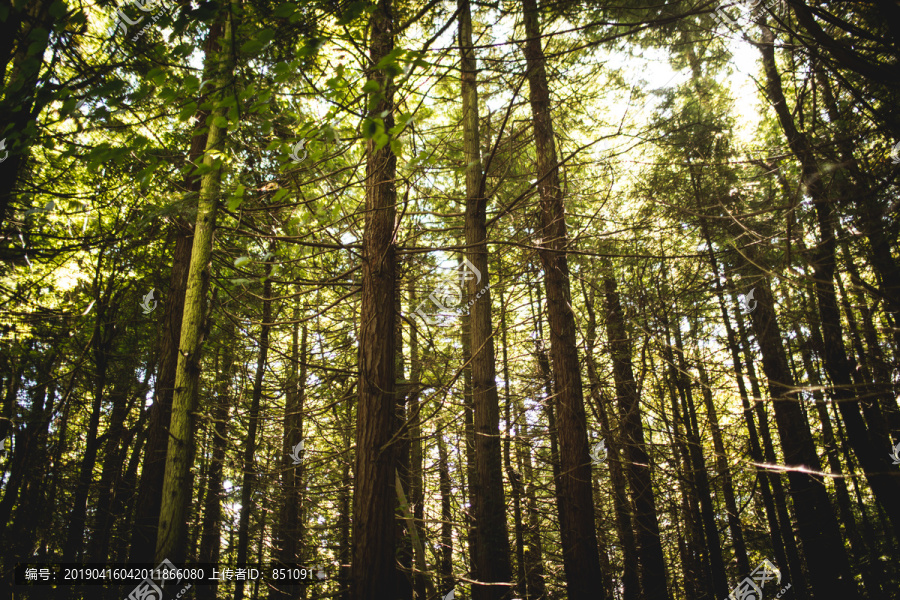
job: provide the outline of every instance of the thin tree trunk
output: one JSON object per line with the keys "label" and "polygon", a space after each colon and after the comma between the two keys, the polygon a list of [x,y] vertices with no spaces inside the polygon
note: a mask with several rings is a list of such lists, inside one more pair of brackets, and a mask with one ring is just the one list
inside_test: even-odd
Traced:
{"label": "thin tree trunk", "polygon": [[[410,501],[412,505],[413,521],[412,526],[417,537],[424,540],[424,461],[420,415],[421,407],[419,397],[421,370],[418,342],[418,330],[415,322],[411,322],[409,331],[410,345],[410,373],[409,382],[411,389],[407,405],[411,414],[409,424],[410,448]],[[413,580],[413,585],[416,600],[426,600],[426,584],[430,582],[429,574],[417,567]],[[416,565],[425,565],[424,545],[414,548],[414,561]],[[409,306],[416,306],[415,288],[411,279],[408,284]]]}
{"label": "thin tree trunk", "polygon": [[735,558],[737,573],[751,573],[749,561],[737,504],[731,472],[728,466],[722,433],[714,403],[708,375],[700,355],[696,359],[700,380],[702,395],[712,434],[714,447],[716,454],[715,460],[717,472],[722,481],[722,487]]}
{"label": "thin tree trunk", "polygon": [[582,279],[582,288],[584,304],[588,314],[588,322],[585,335],[586,345],[586,357],[590,396],[597,411],[598,419],[607,449],[607,462],[610,472],[610,478],[613,488],[613,502],[616,515],[616,527],[618,539],[622,546],[623,571],[620,579],[623,591],[623,600],[637,600],[641,595],[638,564],[638,553],[635,538],[625,475],[621,455],[621,445],[618,435],[614,435],[606,400],[603,395],[594,357],[597,326],[593,287],[589,298]]}
{"label": "thin tree trunk", "polygon": [[506,315],[507,308],[502,290],[499,291],[500,311],[500,320],[504,387],[506,435],[504,441],[503,453],[504,467],[512,489],[516,562],[516,594],[525,600],[528,600],[528,591],[526,583],[526,575],[524,529],[525,525],[523,521],[522,502],[524,491],[520,474],[514,471],[511,460],[511,443],[513,422],[518,433],[521,426],[517,416],[513,419],[512,412],[511,383],[508,354],[508,341]]}
{"label": "thin tree trunk", "polygon": [[[464,146],[464,158],[466,166],[466,206],[465,231],[468,260],[475,271],[474,275],[465,271],[471,305],[470,323],[475,442],[475,468],[478,484],[474,491],[479,495],[475,500],[475,537],[478,580],[490,583],[507,583],[511,582],[510,549],[506,523],[499,428],[499,404],[496,383],[495,353],[491,313],[490,277],[488,263],[486,219],[487,199],[484,194],[484,179],[481,166],[477,82],[477,66],[472,39],[472,27],[469,0],[458,0]],[[498,600],[511,597],[511,588],[503,585],[474,585],[472,589],[473,600]]]}
{"label": "thin tree trunk", "polygon": [[539,252],[543,269],[547,298],[559,444],[560,475],[556,478],[556,488],[566,584],[570,600],[604,597],[595,525],[586,419],[569,280],[567,227],[550,109],[550,98],[536,0],[523,0],[523,13],[527,38],[524,49],[527,66],[537,159],[537,174],[541,208],[541,248]]}
{"label": "thin tree trunk", "polygon": [[452,491],[447,452],[443,437],[439,432],[437,439],[439,458],[438,462],[439,478],[439,486],[441,498],[441,520],[440,549],[438,558],[438,571],[441,583],[440,588],[440,594],[442,598],[455,588],[455,579],[453,574],[452,563],[453,542],[452,527],[453,519],[451,502],[452,498]]}
{"label": "thin tree trunk", "polygon": [[[191,467],[193,462],[195,445],[195,416],[199,384],[205,300],[221,182],[221,159],[214,154],[221,152],[224,145],[226,130],[211,119],[203,162],[209,170],[204,173],[201,184],[182,323],[163,485],[155,559],[158,563],[167,558],[175,564],[182,562],[187,544],[187,518],[192,489]],[[225,22],[222,39],[228,40],[219,52],[209,54],[210,60],[217,61],[216,80],[223,93],[229,89],[234,66],[233,43],[234,16],[230,13],[232,1],[224,18]],[[217,117],[225,117],[228,109],[220,106],[214,113]]]}
{"label": "thin tree trunk", "polygon": [[757,308],[750,313],[757,340],[762,351],[763,369],[767,377],[786,466],[795,515],[810,577],[809,583],[814,596],[828,597],[838,592],[847,598],[858,598],[856,587],[852,579],[838,524],[828,498],[821,473],[821,465],[812,440],[808,423],[800,407],[800,399],[790,372],[774,308],[774,299],[767,280],[760,278],[755,281]]}
{"label": "thin tree trunk", "polygon": [[646,450],[639,397],[632,368],[631,341],[628,336],[615,280],[606,276],[604,283],[606,302],[606,316],[605,321],[611,357],[627,464],[627,472],[634,508],[634,519],[641,570],[641,579],[644,596],[648,600],[668,600],[666,567],[663,555],[655,498],[653,492],[649,457]]}
{"label": "thin tree trunk", "polygon": [[[792,589],[800,600],[807,598],[807,588],[792,530],[788,525],[790,521],[779,521],[778,514],[788,514],[783,501],[783,495],[779,506],[784,507],[783,513],[779,513],[770,483],[781,489],[779,475],[765,470],[761,467],[757,466],[756,471],[767,519],[769,523],[769,531],[777,565],[781,570],[790,574],[792,582],[798,582]],[[705,220],[701,218],[701,227],[714,277],[719,305],[731,354],[748,433],[750,456],[758,466],[764,463],[764,457],[756,427],[744,379],[744,365],[740,355],[740,347],[725,302],[725,296],[717,260],[714,253],[708,226]],[[748,372],[752,373],[751,380],[754,390],[755,398],[759,398],[754,368],[752,360],[747,363]],[[742,318],[738,312],[738,319],[741,329],[741,342],[745,341]]]}
{"label": "thin tree trunk", "polygon": [[[231,382],[234,368],[234,347],[232,343],[235,333],[234,324],[226,318],[221,332],[222,358],[217,370],[215,410],[213,415],[212,450],[206,483],[205,503],[199,551],[199,563],[218,564],[220,559],[222,509],[221,505],[223,473],[228,435],[229,414],[232,402]],[[207,585],[197,586],[197,600],[216,600],[218,587],[218,579]]]}
{"label": "thin tree trunk", "polygon": [[[271,262],[267,262],[265,270],[265,279],[263,287],[262,308],[262,318],[259,341],[259,349],[252,393],[247,436],[243,459],[243,475],[241,487],[241,507],[239,515],[238,532],[237,563],[242,565],[248,561],[249,549],[251,509],[257,505],[253,500],[257,476],[255,460],[263,387],[263,380],[268,364],[269,336],[272,320],[271,300],[272,296]],[[234,600],[243,600],[246,581],[242,579],[235,582]]]}
{"label": "thin tree trunk", "polygon": [[[307,326],[305,322],[300,335],[300,308],[294,305],[292,317],[291,357],[286,395],[282,452],[283,457],[282,478],[282,493],[278,529],[276,534],[277,560],[285,566],[299,563],[300,546],[303,538],[303,526],[300,519],[303,493],[305,465],[303,460],[298,466],[291,457],[293,450],[303,439],[303,414],[307,373]],[[285,595],[295,598],[300,591],[297,586],[289,584],[278,584],[270,593],[270,598],[277,598]]]}
{"label": "thin tree trunk", "polygon": [[824,187],[823,174],[816,161],[810,142],[796,127],[785,99],[774,56],[774,34],[762,23],[763,42],[760,46],[767,79],[766,88],[790,148],[801,163],[803,184],[806,192],[813,200],[819,232],[820,242],[812,256],[816,296],[824,344],[823,351],[824,366],[832,385],[831,391],[846,425],[848,438],[875,496],[888,514],[895,536],[900,539],[900,478],[894,477],[889,454],[878,449],[888,447],[887,437],[867,426],[862,416],[850,373],[850,367],[843,341],[843,333],[834,285],[834,274],[836,265],[833,204]]}

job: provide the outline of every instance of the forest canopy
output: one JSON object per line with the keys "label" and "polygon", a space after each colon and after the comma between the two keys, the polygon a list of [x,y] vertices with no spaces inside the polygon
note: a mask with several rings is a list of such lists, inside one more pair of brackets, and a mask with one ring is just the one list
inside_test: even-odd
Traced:
{"label": "forest canopy", "polygon": [[900,5],[890,0],[859,2],[764,0],[581,1],[577,0],[177,0],[15,0],[0,7],[0,579],[2,598],[98,599],[583,600],[900,599],[900,224]]}

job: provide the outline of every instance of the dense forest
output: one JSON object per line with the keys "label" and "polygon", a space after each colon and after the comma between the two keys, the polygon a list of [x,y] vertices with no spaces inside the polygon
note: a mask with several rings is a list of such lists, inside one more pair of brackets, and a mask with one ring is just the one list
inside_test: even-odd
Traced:
{"label": "dense forest", "polygon": [[900,2],[774,0],[191,0],[13,0],[0,6],[0,599],[32,599],[645,600],[900,600],[900,32]]}

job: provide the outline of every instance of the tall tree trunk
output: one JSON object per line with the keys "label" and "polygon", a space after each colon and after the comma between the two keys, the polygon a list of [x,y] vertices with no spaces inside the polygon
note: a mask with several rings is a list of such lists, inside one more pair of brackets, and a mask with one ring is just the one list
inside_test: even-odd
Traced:
{"label": "tall tree trunk", "polygon": [[641,570],[641,581],[644,595],[647,600],[668,600],[666,567],[663,555],[655,500],[653,492],[649,457],[646,450],[639,397],[633,373],[631,353],[631,341],[628,336],[615,280],[607,276],[604,280],[606,304],[606,316],[605,321],[611,357],[627,464],[627,474],[631,490],[634,509],[634,519]]}
{"label": "tall tree trunk", "polygon": [[677,476],[681,490],[681,511],[684,522],[684,540],[679,544],[683,562],[685,594],[688,600],[695,600],[702,597],[713,596],[711,576],[707,550],[705,542],[699,498],[690,451],[688,447],[687,435],[682,432],[682,426],[687,422],[681,407],[684,403],[683,397],[679,401],[678,376],[673,366],[668,331],[666,343],[663,347],[665,360],[669,365],[664,371],[663,389],[659,395],[669,395],[672,417],[671,424],[663,411],[661,415],[667,430],[671,432],[669,445],[674,448],[674,454]]}
{"label": "tall tree trunk", "polygon": [[[713,504],[713,496],[708,477],[706,464],[703,456],[696,410],[693,398],[692,386],[689,377],[680,327],[674,327],[673,330],[675,341],[676,362],[672,363],[674,371],[674,382],[682,399],[683,415],[688,445],[688,450],[693,472],[691,476],[699,498],[703,531],[706,542],[705,547],[712,579],[710,588],[718,598],[728,594],[728,585],[715,516],[715,508]],[[669,330],[668,318],[664,313],[665,325]]]}
{"label": "tall tree trunk", "polygon": [[[410,447],[410,501],[412,505],[413,527],[416,537],[421,540],[425,539],[424,528],[424,459],[420,413],[421,407],[419,397],[421,370],[421,362],[419,357],[418,330],[413,320],[409,327],[410,349],[410,370],[409,383],[411,387],[407,405],[410,413],[409,425]],[[426,583],[430,575],[417,568],[412,581],[416,600],[426,600]],[[414,562],[417,566],[426,564],[426,558],[424,554],[424,545],[414,547]],[[416,306],[415,288],[411,279],[408,284],[409,306]]]}
{"label": "tall tree trunk", "polygon": [[342,434],[343,466],[342,471],[341,486],[338,496],[338,505],[339,509],[338,524],[339,535],[340,585],[339,600],[350,600],[350,588],[352,567],[351,562],[352,555],[351,524],[351,492],[353,485],[353,480],[350,467],[350,460],[352,449],[351,445],[353,406],[353,399],[352,394],[347,397],[346,408],[346,423]]}
{"label": "tall tree trunk", "polygon": [[[366,181],[365,228],[363,240],[362,293],[359,334],[359,403],[357,416],[355,490],[353,499],[352,596],[354,600],[376,600],[380,598],[394,598],[396,589],[394,515],[396,505],[395,480],[396,458],[392,441],[395,421],[395,342],[396,253],[394,230],[396,223],[395,156],[389,143],[378,149],[374,138],[366,142]],[[376,65],[393,50],[393,28],[392,0],[378,0],[370,22],[370,64]],[[377,83],[379,91],[369,98],[369,118],[374,119],[383,113],[384,131],[393,128],[393,81],[388,71],[372,68],[368,74],[368,81]]]}
{"label": "tall tree trunk", "polygon": [[[409,490],[410,440],[407,425],[407,395],[410,388],[409,383],[405,380],[404,349],[403,344],[402,319],[395,319],[395,368],[396,386],[395,390],[396,420],[395,427],[398,433],[396,444],[396,470],[397,512],[403,517],[395,520],[397,543],[397,600],[413,600],[413,569],[414,539],[413,520],[405,490]],[[402,315],[401,293],[396,293],[395,298],[395,315]],[[410,305],[410,314],[414,310]]]}
{"label": "tall tree trunk", "polygon": [[[192,467],[196,442],[195,437],[195,417],[199,388],[205,299],[221,183],[221,159],[215,155],[221,152],[224,146],[226,130],[213,117],[210,121],[203,163],[208,169],[202,177],[182,322],[163,484],[155,558],[158,563],[167,558],[177,565],[183,561],[186,547],[188,510],[192,492]],[[228,12],[222,17],[225,21],[221,47],[207,56],[217,63],[215,80],[223,95],[229,93],[234,66],[233,47],[234,15],[230,12],[236,1],[232,0],[228,7],[221,10]],[[226,117],[229,108],[221,106],[213,113],[216,117]]]}
{"label": "tall tree trunk", "polygon": [[[506,522],[499,426],[499,404],[496,383],[495,353],[491,313],[490,277],[488,267],[486,216],[487,200],[485,196],[480,151],[479,116],[477,85],[477,66],[472,39],[472,27],[469,0],[458,0],[464,146],[464,158],[466,166],[466,206],[465,229],[467,257],[475,274],[465,271],[471,305],[470,330],[471,338],[475,444],[475,467],[478,484],[474,491],[479,495],[475,500],[475,537],[478,580],[493,584],[511,582],[510,550]],[[503,585],[474,585],[472,589],[473,600],[497,600],[511,597],[511,588]]]}
{"label": "tall tree trunk", "polygon": [[751,573],[749,561],[737,504],[731,472],[728,466],[722,433],[714,403],[709,378],[701,357],[697,354],[696,359],[700,380],[702,396],[710,425],[715,453],[716,470],[722,482],[722,488],[737,570],[738,573]]}
{"label": "tall tree trunk", "polygon": [[[790,520],[779,521],[779,512],[770,484],[776,485],[781,489],[779,475],[765,470],[761,466],[756,466],[756,473],[769,526],[769,531],[776,563],[783,572],[789,573],[792,582],[796,582],[796,587],[791,587],[800,600],[807,599],[807,589],[793,533],[789,526]],[[744,365],[740,355],[741,350],[725,302],[725,296],[718,261],[715,256],[706,219],[701,219],[701,227],[714,277],[719,306],[726,332],[728,344],[731,354],[748,433],[750,456],[757,465],[764,465],[764,457],[753,416],[744,378]],[[758,401],[757,384],[752,360],[747,363],[748,372],[752,373],[751,378],[755,396],[754,404]],[[742,318],[738,312],[738,318],[742,333],[740,340],[744,341]],[[779,506],[784,508],[783,514],[788,514],[784,502],[780,501]]]}
{"label": "tall tree trunk", "polygon": [[516,563],[516,584],[515,589],[518,596],[528,600],[528,591],[526,583],[526,575],[524,529],[525,525],[523,521],[522,502],[524,491],[521,475],[512,468],[511,453],[511,445],[512,431],[514,422],[517,435],[517,446],[520,442],[518,434],[521,427],[517,414],[515,419],[512,415],[511,381],[508,354],[508,337],[506,317],[507,306],[501,288],[499,292],[500,310],[500,322],[504,387],[506,435],[504,441],[503,454],[504,468],[512,488]]}
{"label": "tall tree trunk", "polygon": [[[242,565],[248,561],[249,551],[251,509],[257,504],[253,500],[257,476],[255,460],[263,387],[263,381],[268,362],[269,336],[272,320],[272,297],[271,262],[266,263],[262,302],[262,317],[259,341],[259,348],[250,407],[248,429],[243,459],[243,475],[241,489],[241,508],[239,513],[238,532],[237,563]],[[234,600],[243,600],[246,580],[235,581]]]}
{"label": "tall tree trunk", "polygon": [[439,487],[441,498],[441,519],[440,550],[438,556],[438,571],[440,579],[440,593],[442,598],[456,587],[452,563],[453,541],[452,527],[453,519],[451,502],[452,498],[452,486],[449,471],[447,451],[443,436],[439,433],[437,437],[438,453]]}
{"label": "tall tree trunk", "polygon": [[[149,435],[143,461],[131,545],[130,562],[149,563],[154,560],[165,470],[173,399],[186,291],[192,251],[192,227],[185,219],[174,218],[172,232],[175,238],[169,288],[165,294],[160,343],[160,364],[154,401],[150,409]],[[224,32],[224,23],[217,21],[211,25],[204,44],[204,80],[216,75],[214,56]],[[198,110],[195,115],[197,122],[188,155],[189,162],[194,165],[201,159],[207,144],[206,120],[209,115],[209,110]],[[184,187],[192,194],[200,194],[201,178],[189,173],[184,179]]]}
{"label": "tall tree trunk", "polygon": [[[69,563],[80,561],[85,537],[85,525],[88,499],[100,443],[98,439],[100,419],[108,374],[108,365],[112,346],[113,326],[106,320],[114,318],[115,310],[112,305],[112,281],[108,282],[106,290],[101,289],[100,277],[101,261],[97,261],[95,283],[96,315],[93,332],[93,351],[96,370],[91,408],[86,435],[85,449],[80,468],[68,522],[68,528],[65,543],[63,547],[63,561]],[[61,597],[66,598],[71,597],[72,591],[64,586],[60,590]]]}
{"label": "tall tree trunk", "polygon": [[[286,393],[282,450],[283,459],[282,484],[282,494],[278,527],[276,535],[277,560],[282,564],[289,565],[298,563],[300,558],[300,547],[303,537],[303,525],[300,518],[303,499],[305,465],[302,460],[298,466],[291,457],[293,450],[303,439],[303,415],[307,374],[307,326],[305,322],[300,333],[300,308],[294,305],[292,316],[291,358]],[[274,599],[285,596],[296,597],[300,592],[295,585],[287,584],[275,585],[269,596]]]}
{"label": "tall tree trunk", "polygon": [[[231,384],[234,366],[234,347],[232,343],[235,333],[234,325],[226,316],[221,335],[222,355],[221,361],[217,366],[216,397],[213,417],[212,450],[206,483],[205,503],[199,551],[199,563],[218,564],[220,559],[222,509],[221,505],[223,473],[228,435],[229,416],[232,400]],[[207,585],[197,586],[197,600],[213,600],[217,597],[218,579]]]}
{"label": "tall tree trunk", "polygon": [[143,398],[147,390],[151,369],[145,369],[145,381],[139,384],[133,394],[129,394],[124,382],[119,382],[110,397],[113,408],[110,418],[110,424],[105,434],[106,439],[100,480],[98,486],[99,492],[95,511],[95,520],[87,552],[88,560],[92,562],[107,562],[115,517],[112,510],[115,499],[115,493],[123,474],[122,470],[127,452],[125,421],[137,398]]}
{"label": "tall tree trunk", "polygon": [[874,598],[881,597],[880,583],[872,567],[872,556],[860,537],[852,511],[850,497],[844,477],[832,426],[823,394],[818,372],[813,364],[807,341],[796,321],[793,325],[793,330],[808,379],[809,387],[813,396],[822,431],[823,444],[835,487],[835,495],[844,532],[850,542],[853,563],[859,567],[868,596]]}
{"label": "tall tree trunk", "polygon": [[[755,354],[750,344],[742,313],[736,310],[735,315],[740,343],[743,352],[753,400],[752,409],[748,404],[744,404],[744,409],[747,416],[748,428],[753,421],[751,410],[757,415],[759,438],[762,442],[762,458],[759,464],[778,465],[769,424],[769,420],[763,399],[755,364]],[[768,466],[765,470],[771,490],[785,552],[785,556],[791,575],[792,581],[800,581],[796,590],[798,595],[806,593],[810,589],[808,585],[801,585],[807,581],[807,575],[803,568],[797,540],[801,539],[798,532],[796,540],[792,524],[797,521],[789,515],[787,497],[780,472]],[[776,544],[776,558],[778,549],[782,544]]]}
{"label": "tall tree trunk", "polygon": [[616,518],[616,531],[622,549],[623,571],[620,579],[623,593],[623,600],[637,600],[641,595],[638,564],[638,553],[634,533],[630,504],[627,491],[627,481],[624,473],[621,454],[621,444],[618,435],[614,435],[606,400],[603,395],[594,357],[597,324],[594,306],[594,288],[589,297],[582,279],[582,288],[584,304],[588,314],[588,321],[585,334],[586,348],[586,358],[590,395],[597,412],[598,419],[607,449],[607,462],[610,472],[610,478],[613,489],[613,501]]}
{"label": "tall tree trunk", "polygon": [[849,441],[857,457],[875,496],[887,512],[896,538],[900,539],[900,480],[893,475],[889,454],[880,450],[889,446],[886,436],[873,429],[866,427],[852,382],[849,363],[843,341],[843,333],[834,285],[836,239],[834,235],[833,199],[829,198],[824,186],[822,170],[818,166],[809,141],[796,127],[783,93],[780,75],[777,70],[774,52],[774,34],[762,23],[763,42],[760,46],[767,79],[766,88],[790,148],[802,165],[802,185],[814,204],[820,240],[818,247],[812,254],[812,258],[816,295],[824,343],[823,356],[826,371],[832,384],[831,391],[845,422]]}
{"label": "tall tree trunk", "polygon": [[537,160],[537,174],[541,208],[541,258],[547,297],[559,443],[561,472],[556,481],[556,488],[567,589],[570,600],[595,599],[603,587],[595,525],[586,419],[569,280],[567,230],[550,107],[550,98],[536,0],[522,0],[526,35],[525,49]]}
{"label": "tall tree trunk", "polygon": [[766,279],[758,278],[755,282],[757,306],[750,314],[754,329],[762,354],[763,369],[767,377],[786,466],[799,534],[805,556],[810,585],[814,597],[829,597],[836,592],[847,598],[858,598],[856,587],[852,579],[838,524],[828,498],[821,473],[821,465],[812,440],[808,423],[800,407],[800,400],[790,371],[774,309],[774,299]]}

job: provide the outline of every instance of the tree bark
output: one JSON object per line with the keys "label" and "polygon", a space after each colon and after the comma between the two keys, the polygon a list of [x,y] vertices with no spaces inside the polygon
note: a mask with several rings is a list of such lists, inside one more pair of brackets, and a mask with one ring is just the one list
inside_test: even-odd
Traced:
{"label": "tree bark", "polygon": [[[199,563],[218,564],[220,556],[221,536],[220,529],[222,518],[221,504],[223,473],[227,443],[229,415],[232,401],[231,383],[234,366],[234,347],[231,342],[235,331],[233,323],[226,318],[222,331],[222,358],[217,370],[216,393],[215,407],[213,417],[212,450],[206,483],[205,503],[199,551]],[[218,579],[207,585],[197,586],[197,600],[216,600],[218,587]]]}
{"label": "tree bark", "polygon": [[[215,117],[226,117],[227,107],[218,107],[211,117],[203,163],[209,170],[203,174],[185,297],[166,460],[155,557],[157,563],[167,558],[177,565],[183,561],[186,547],[188,508],[192,491],[191,474],[195,445],[195,417],[199,384],[205,299],[221,183],[221,159],[216,156],[224,146],[226,129],[216,124]],[[234,17],[230,12],[224,17],[225,23],[222,39],[227,40],[214,55],[218,66],[215,70],[218,89],[229,90],[234,67],[233,46]]]}
{"label": "tree bark", "polygon": [[[378,149],[374,138],[366,142],[366,199],[365,228],[363,240],[362,293],[359,334],[359,403],[357,416],[355,486],[353,501],[352,575],[351,592],[353,600],[377,600],[381,598],[394,598],[396,589],[394,515],[396,504],[395,482],[396,456],[392,441],[395,421],[395,321],[396,265],[394,229],[396,225],[396,193],[395,186],[396,158],[389,143]],[[393,50],[393,27],[392,0],[378,0],[370,21],[370,65],[376,65]],[[369,119],[383,113],[385,132],[393,127],[393,81],[388,71],[371,68],[367,80],[378,83],[379,91],[369,98],[370,108]]]}
{"label": "tree bark", "polygon": [[576,344],[575,318],[572,308],[567,255],[568,243],[564,206],[550,108],[550,97],[541,40],[536,0],[522,0],[526,34],[525,51],[536,147],[538,188],[540,197],[541,247],[539,252],[543,269],[547,298],[559,444],[560,474],[556,481],[556,488],[567,589],[570,600],[602,597],[603,584],[595,526],[586,420],[580,368]]}
{"label": "tree bark", "polygon": [[[262,316],[259,341],[259,348],[251,399],[251,404],[248,416],[249,422],[243,461],[243,475],[241,487],[241,508],[239,514],[238,532],[237,563],[242,564],[247,562],[249,554],[250,526],[251,510],[256,504],[253,499],[255,492],[257,474],[255,461],[264,377],[268,364],[269,336],[272,319],[271,303],[272,299],[271,262],[266,263],[262,302]],[[234,600],[243,600],[246,580],[237,580],[235,584]]]}
{"label": "tree bark", "polygon": [[[467,256],[475,275],[465,271],[470,301],[471,368],[473,387],[476,486],[475,513],[475,537],[478,580],[493,584],[511,582],[510,549],[506,522],[499,423],[499,404],[496,382],[495,354],[492,322],[486,222],[487,199],[484,194],[484,180],[481,166],[477,82],[477,66],[472,39],[472,27],[469,0],[458,0],[464,146],[464,158],[466,166],[466,206],[465,229]],[[498,600],[511,597],[511,587],[503,585],[472,585],[473,600]]]}
{"label": "tree bark", "polygon": [[611,357],[627,464],[627,474],[632,495],[637,543],[641,567],[641,581],[644,595],[647,600],[668,600],[666,567],[663,555],[655,500],[653,492],[649,457],[646,450],[639,397],[633,373],[631,354],[631,341],[628,336],[615,280],[606,276],[604,283],[606,302],[606,316],[605,321]]}

